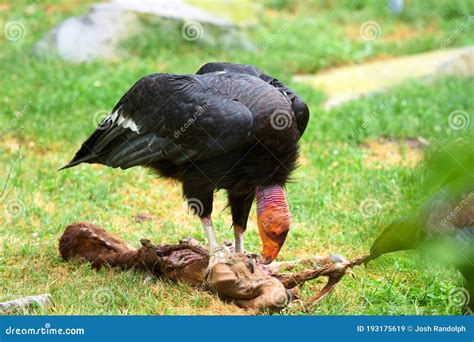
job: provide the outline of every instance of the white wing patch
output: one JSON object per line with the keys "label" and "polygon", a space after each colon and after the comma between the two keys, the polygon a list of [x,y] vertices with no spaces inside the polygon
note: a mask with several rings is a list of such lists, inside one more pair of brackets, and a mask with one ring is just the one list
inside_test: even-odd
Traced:
{"label": "white wing patch", "polygon": [[135,122],[131,119],[129,118],[125,118],[120,112],[119,114],[119,109],[110,115],[111,118],[113,123],[115,123],[119,126],[121,126],[126,129],[128,128],[134,132],[139,133],[139,129]]}
{"label": "white wing patch", "polygon": [[137,133],[139,133],[139,130],[136,124],[132,119],[128,118],[122,122],[122,127],[124,128],[128,128],[133,131]]}
{"label": "white wing patch", "polygon": [[125,120],[125,118],[120,114],[118,117],[117,125],[122,125],[122,124]]}

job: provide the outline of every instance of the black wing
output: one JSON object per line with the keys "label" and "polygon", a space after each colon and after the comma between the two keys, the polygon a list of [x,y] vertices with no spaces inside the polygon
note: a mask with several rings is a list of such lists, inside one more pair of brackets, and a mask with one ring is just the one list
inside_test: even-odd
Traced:
{"label": "black wing", "polygon": [[292,108],[296,118],[299,135],[301,137],[306,129],[309,118],[309,109],[303,100],[292,90],[279,81],[279,80],[268,75],[254,65],[246,64],[240,64],[221,62],[211,62],[202,66],[195,74],[205,74],[219,71],[223,71],[251,75],[259,78],[270,84],[279,90],[283,94],[286,96],[292,105]]}
{"label": "black wing", "polygon": [[141,79],[124,95],[114,108],[111,114],[103,121],[92,135],[84,142],[72,161],[63,168],[71,167],[84,162],[101,164],[124,169],[138,165],[146,165],[154,161],[166,159],[176,164],[204,159],[227,152],[245,143],[251,130],[253,119],[249,109],[234,99],[228,98],[201,83],[195,76],[182,76],[166,74],[154,74]]}

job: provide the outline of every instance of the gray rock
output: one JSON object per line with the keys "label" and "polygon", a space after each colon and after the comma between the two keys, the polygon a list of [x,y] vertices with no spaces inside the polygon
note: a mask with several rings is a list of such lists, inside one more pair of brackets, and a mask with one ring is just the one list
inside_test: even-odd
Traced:
{"label": "gray rock", "polygon": [[84,62],[92,60],[98,57],[103,58],[110,58],[118,55],[118,45],[120,41],[130,36],[139,32],[139,23],[137,15],[134,13],[112,8],[104,9],[91,8],[88,14],[78,17],[73,17],[66,20],[60,24],[35,45],[33,49],[34,53],[38,55],[45,55],[56,54],[66,60],[74,62]]}
{"label": "gray rock", "polygon": [[[92,5],[88,13],[82,16],[69,18],[48,33],[34,46],[33,51],[36,55],[45,56],[55,54],[66,60],[74,62],[86,62],[99,58],[109,59],[120,56],[120,42],[140,33],[142,27],[140,19],[143,15],[155,16],[176,22],[177,32],[181,29],[181,35],[184,40],[211,45],[220,45],[224,48],[255,50],[254,45],[239,31],[237,26],[227,21],[210,14],[205,11],[180,1],[154,0],[116,0],[111,2]],[[156,30],[161,29],[158,24]]]}
{"label": "gray rock", "polygon": [[38,307],[44,310],[46,310],[53,305],[52,298],[50,294],[43,294],[39,295],[31,296],[0,303],[0,313],[5,314],[19,313]]}

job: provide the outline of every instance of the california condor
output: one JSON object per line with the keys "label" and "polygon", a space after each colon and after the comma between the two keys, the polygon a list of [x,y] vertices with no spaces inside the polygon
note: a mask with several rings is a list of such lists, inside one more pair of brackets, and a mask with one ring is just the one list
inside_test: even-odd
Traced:
{"label": "california condor", "polygon": [[260,262],[269,263],[275,259],[285,241],[290,225],[290,214],[284,190],[284,186],[296,165],[299,151],[298,142],[307,125],[309,114],[306,104],[290,89],[276,79],[265,74],[255,66],[226,63],[208,63],[200,68],[196,75],[178,75],[161,73],[145,76],[133,85],[117,103],[110,114],[83,144],[72,160],[63,169],[83,163],[96,163],[123,169],[140,165],[153,169],[161,176],[175,179],[180,181],[190,209],[199,216],[207,234],[210,249],[214,252],[219,250],[211,219],[214,190],[226,189],[235,233],[235,250],[238,254],[244,251],[243,234],[246,229],[250,209],[255,198],[257,205],[257,221],[263,246]]}

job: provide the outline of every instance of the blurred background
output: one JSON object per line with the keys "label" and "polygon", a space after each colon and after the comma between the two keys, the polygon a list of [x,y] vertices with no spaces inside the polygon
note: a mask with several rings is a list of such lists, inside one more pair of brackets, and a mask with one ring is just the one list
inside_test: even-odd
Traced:
{"label": "blurred background", "polygon": [[[253,64],[292,87],[308,104],[312,116],[301,143],[300,165],[287,189],[294,224],[280,258],[289,259],[315,254],[335,253],[350,257],[368,252],[372,242],[392,219],[425,201],[428,194],[420,189],[423,153],[441,142],[472,135],[474,123],[474,2],[467,0],[388,1],[326,0],[303,1],[285,0],[259,1],[232,0],[212,1],[19,1],[0,1],[0,196],[0,301],[46,292],[51,293],[55,304],[48,312],[59,314],[224,314],[243,313],[233,305],[224,304],[212,295],[182,285],[146,279],[140,274],[110,270],[93,271],[86,265],[62,263],[57,251],[57,240],[68,223],[90,220],[137,246],[140,238],[172,243],[187,235],[205,240],[200,224],[187,211],[177,183],[157,179],[143,169],[115,170],[95,165],[85,165],[57,173],[131,85],[143,75],[160,72],[192,74],[210,60]],[[411,251],[390,255],[355,271],[356,279],[346,277],[335,291],[313,310],[312,314],[460,314],[463,308],[454,296],[464,281],[454,267],[431,267],[419,253]],[[229,213],[225,208],[225,194],[219,192],[215,206],[217,232],[221,241],[233,237]],[[257,251],[260,244],[252,211],[246,241],[249,251]],[[315,282],[301,290],[308,297],[321,283]],[[298,307],[287,310],[288,314],[302,314]]]}

